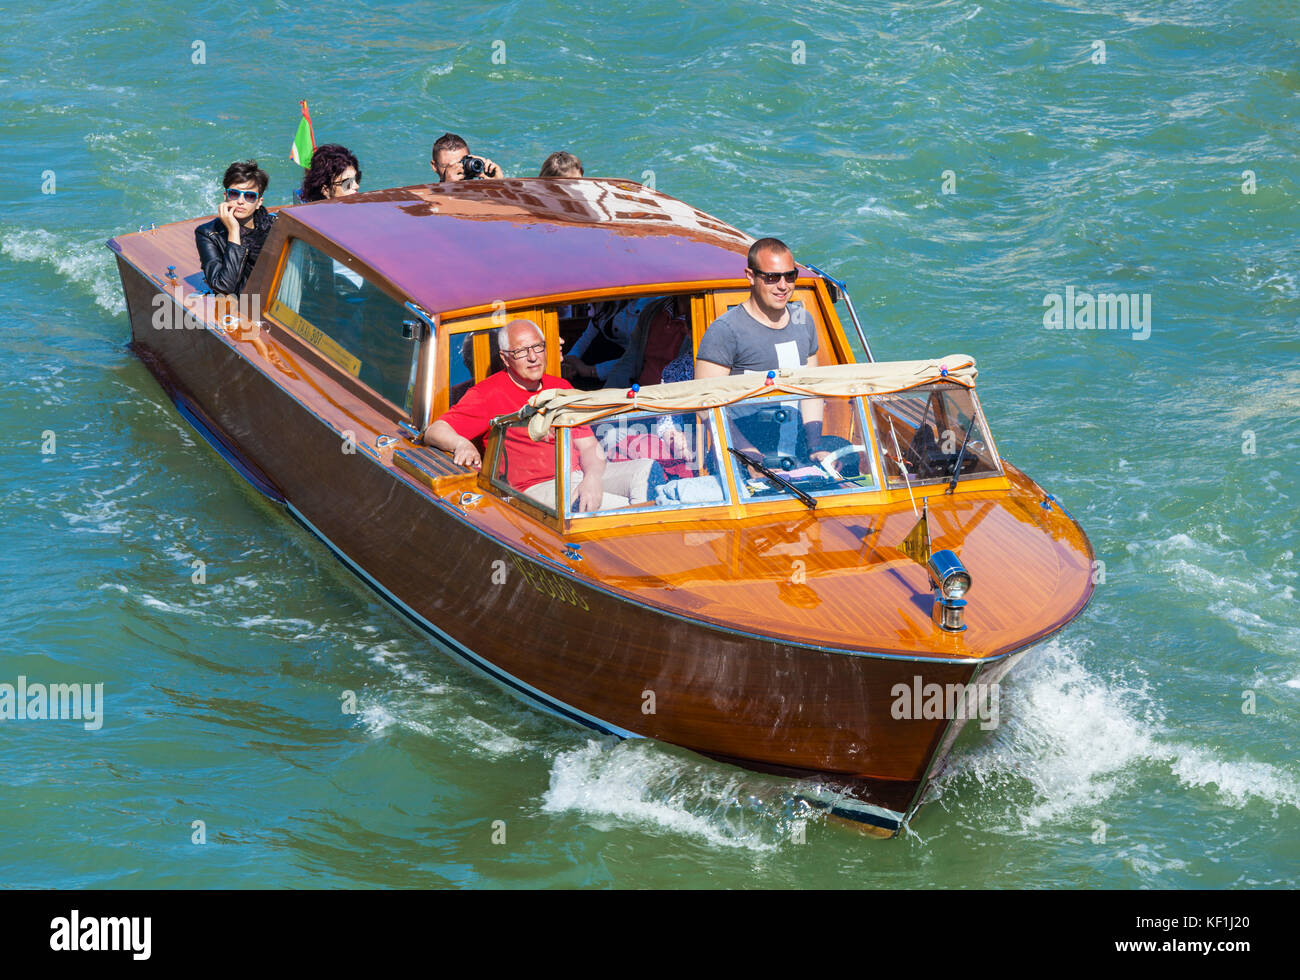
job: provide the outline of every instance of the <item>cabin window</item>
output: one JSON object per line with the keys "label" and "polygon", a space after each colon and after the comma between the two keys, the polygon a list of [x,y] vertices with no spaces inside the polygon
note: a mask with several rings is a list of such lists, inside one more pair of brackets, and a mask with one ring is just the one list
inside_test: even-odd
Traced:
{"label": "cabin window", "polygon": [[402,336],[403,321],[412,318],[408,310],[360,274],[303,241],[294,239],[268,315],[300,336],[338,366],[395,405],[409,411],[415,369],[414,344]]}
{"label": "cabin window", "polygon": [[720,464],[712,412],[705,411],[662,415],[643,413],[623,415],[612,421],[562,430],[568,443],[566,457],[575,471],[580,467],[581,449],[579,442],[588,433],[597,440],[607,460],[603,483],[603,495],[600,510],[585,512],[574,511],[574,499],[580,478],[576,471],[569,475],[565,517],[582,518],[597,514],[657,512],[694,507],[727,505],[731,500]]}
{"label": "cabin window", "polygon": [[[870,400],[880,447],[882,466],[890,487],[904,487],[909,480],[912,484],[949,481],[961,455],[961,478],[976,478],[1000,475],[1001,468],[971,390],[959,385],[944,384],[922,387],[901,393],[872,396]],[[906,481],[899,465],[900,458],[907,467]]]}
{"label": "cabin window", "polygon": [[694,378],[694,352],[690,331],[691,296],[664,294],[565,305],[555,308],[565,357],[560,373],[578,389],[589,390],[657,384]]}
{"label": "cabin window", "polygon": [[[871,459],[861,400],[802,397],[750,400],[723,408],[730,446],[754,462],[752,466],[744,463],[732,452],[729,459],[744,501],[795,496],[782,480],[804,493],[817,496],[878,490],[879,484]],[[809,423],[820,421],[820,435]],[[816,446],[809,446],[809,435],[816,439]]]}

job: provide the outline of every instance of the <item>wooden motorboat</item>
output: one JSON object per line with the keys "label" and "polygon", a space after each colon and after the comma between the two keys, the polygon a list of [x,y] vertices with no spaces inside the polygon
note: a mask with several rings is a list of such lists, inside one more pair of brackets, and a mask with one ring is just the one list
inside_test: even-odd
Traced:
{"label": "wooden motorboat", "polygon": [[[627,180],[513,179],[391,189],[282,209],[243,297],[206,294],[194,246],[195,219],[113,238],[137,352],[187,419],[252,484],[287,510],[397,609],[471,665],[542,709],[601,732],[664,740],[724,762],[799,779],[794,792],[886,834],[897,833],[939,771],[967,719],[988,727],[988,693],[1024,651],[1078,616],[1092,594],[1092,551],[1084,532],[1052,496],[998,454],[976,393],[974,360],[961,354],[902,362],[860,362],[837,313],[837,283],[807,266],[794,294],[817,329],[823,367],[635,388],[545,392],[520,413],[496,421],[475,472],[421,441],[429,423],[494,367],[493,333],[506,319],[531,318],[548,338],[548,372],[560,373],[560,339],[572,340],[586,315],[629,297],[674,297],[696,346],[710,321],[745,298],[747,235],[687,205]],[[593,513],[572,509],[574,434],[586,432],[637,473],[625,495]],[[555,451],[554,505],[511,483],[509,437],[525,428]],[[822,403],[832,458],[813,464],[789,426],[811,399]],[[674,431],[679,449],[669,459],[649,438]]]}

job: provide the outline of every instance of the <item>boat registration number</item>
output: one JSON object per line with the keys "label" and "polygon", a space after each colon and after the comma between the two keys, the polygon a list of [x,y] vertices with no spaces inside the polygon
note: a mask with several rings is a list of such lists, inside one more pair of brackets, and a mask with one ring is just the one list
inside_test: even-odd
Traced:
{"label": "boat registration number", "polygon": [[516,556],[512,556],[513,563],[522,576],[540,593],[575,606],[589,612],[588,604],[572,585],[562,577],[521,559]]}

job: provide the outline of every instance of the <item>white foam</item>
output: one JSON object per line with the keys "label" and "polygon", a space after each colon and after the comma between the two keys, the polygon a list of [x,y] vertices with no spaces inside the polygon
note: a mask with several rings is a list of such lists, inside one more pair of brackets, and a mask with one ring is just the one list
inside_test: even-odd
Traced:
{"label": "white foam", "polygon": [[369,733],[373,735],[382,735],[389,729],[398,724],[398,718],[387,709],[382,703],[368,703],[361,707],[357,714],[357,719],[360,725]]}
{"label": "white foam", "polygon": [[1194,746],[1179,744],[1170,747],[1173,754],[1171,770],[1184,786],[1197,788],[1214,786],[1218,801],[1240,809],[1255,799],[1268,803],[1300,808],[1300,784],[1295,777],[1270,764],[1250,760],[1224,761],[1211,751]]}
{"label": "white foam", "polygon": [[72,533],[108,534],[118,536],[125,532],[125,523],[121,518],[120,509],[115,506],[93,506],[88,508],[92,513],[83,514],[72,512],[60,512],[68,522]]}
{"label": "white foam", "polygon": [[[1290,566],[1292,554],[1288,549],[1273,559],[1271,568],[1240,548],[1230,547],[1233,543],[1220,524],[1210,524],[1191,533],[1178,533],[1166,538],[1126,544],[1127,551],[1169,580],[1181,591],[1198,602],[1203,602],[1206,610],[1232,626],[1244,642],[1272,653],[1279,648],[1300,653],[1300,629],[1290,624],[1290,613],[1296,589],[1287,582],[1297,576]],[[1197,534],[1205,538],[1214,537],[1215,543],[1199,540]]]}
{"label": "white foam", "polygon": [[1138,843],[1128,847],[1121,847],[1117,855],[1135,872],[1144,879],[1157,879],[1166,872],[1187,870],[1187,862],[1177,858],[1166,858],[1161,856],[1156,848],[1145,843]]}
{"label": "white foam", "polygon": [[[1026,830],[1093,810],[1126,790],[1142,768],[1149,779],[1152,765],[1165,769],[1185,788],[1214,787],[1220,803],[1242,808],[1252,800],[1300,808],[1300,785],[1294,775],[1267,763],[1227,760],[1214,750],[1182,742],[1167,742],[1163,713],[1144,686],[1104,680],[1087,672],[1075,648],[1081,641],[1055,639],[1031,654],[1002,686],[1002,725],[975,747],[956,752],[930,794],[940,798],[969,778],[997,791],[994,806],[1011,804],[1007,817]],[[1027,782],[1031,798],[1018,803]]]}
{"label": "white foam", "polygon": [[372,662],[382,666],[405,683],[427,694],[441,694],[447,691],[446,685],[430,683],[422,670],[411,666],[407,661],[409,655],[398,646],[399,641],[394,639],[375,645],[356,644],[357,649],[370,649]]}
{"label": "white foam", "polygon": [[204,615],[203,610],[192,606],[182,605],[161,600],[151,595],[144,594],[139,597],[139,601],[145,606],[169,613],[194,617]]}
{"label": "white foam", "polygon": [[775,851],[782,828],[775,814],[761,812],[755,816],[751,806],[760,802],[750,797],[751,807],[742,803],[743,776],[726,771],[722,774],[725,781],[719,785],[718,772],[669,754],[653,742],[637,741],[609,744],[590,739],[584,746],[557,754],[552,766],[550,785],[542,800],[545,813],[577,812],[600,826],[622,823],[649,824],[682,835],[699,838],[715,846],[764,851]]}
{"label": "white foam", "polygon": [[[397,640],[366,647],[371,653],[371,660],[388,671],[400,681],[401,687],[385,694],[389,722],[444,741],[455,742],[477,755],[493,758],[522,756],[535,750],[532,744],[466,712],[463,701],[441,697],[456,692],[450,685],[430,681],[423,665],[412,655],[401,649]],[[482,702],[494,707],[496,702]]]}
{"label": "white foam", "polygon": [[878,204],[878,199],[874,197],[869,197],[865,203],[856,209],[856,213],[861,214],[889,218],[899,218],[903,216],[895,211],[884,205]]}
{"label": "white foam", "polygon": [[257,628],[270,626],[275,627],[295,628],[301,630],[305,629],[310,631],[317,625],[310,620],[294,618],[282,618],[264,614],[259,616],[245,617],[238,620],[235,625],[243,629]]}
{"label": "white foam", "polygon": [[492,757],[509,756],[519,756],[531,747],[526,743],[477,718],[470,716],[463,716],[456,720],[456,732],[469,740],[472,747],[481,753]]}
{"label": "white foam", "polygon": [[973,775],[981,784],[1002,783],[1012,774],[1028,781],[1033,791],[1033,802],[1018,815],[1024,828],[1057,820],[1075,809],[1096,806],[1128,782],[1127,767],[1160,751],[1150,737],[1150,711],[1134,710],[1150,704],[1143,690],[1110,686],[1087,672],[1075,652],[1058,639],[1029,654],[1012,678],[1002,683],[1002,722],[991,739],[952,761],[941,783],[946,784],[961,774]]}
{"label": "white foam", "polygon": [[97,304],[109,313],[118,314],[125,313],[126,307],[116,270],[100,237],[86,243],[63,239],[43,229],[5,225],[0,227],[0,252],[14,260],[48,265],[60,275],[89,289]]}

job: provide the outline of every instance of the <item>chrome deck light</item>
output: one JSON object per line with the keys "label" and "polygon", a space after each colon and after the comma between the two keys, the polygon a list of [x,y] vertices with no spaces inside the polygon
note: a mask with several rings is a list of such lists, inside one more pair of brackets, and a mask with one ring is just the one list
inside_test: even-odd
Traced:
{"label": "chrome deck light", "polygon": [[936,624],[945,631],[960,632],[967,628],[963,621],[964,608],[966,604],[964,596],[971,588],[971,576],[953,551],[945,549],[932,554],[927,565],[933,581],[936,585],[932,615]]}

